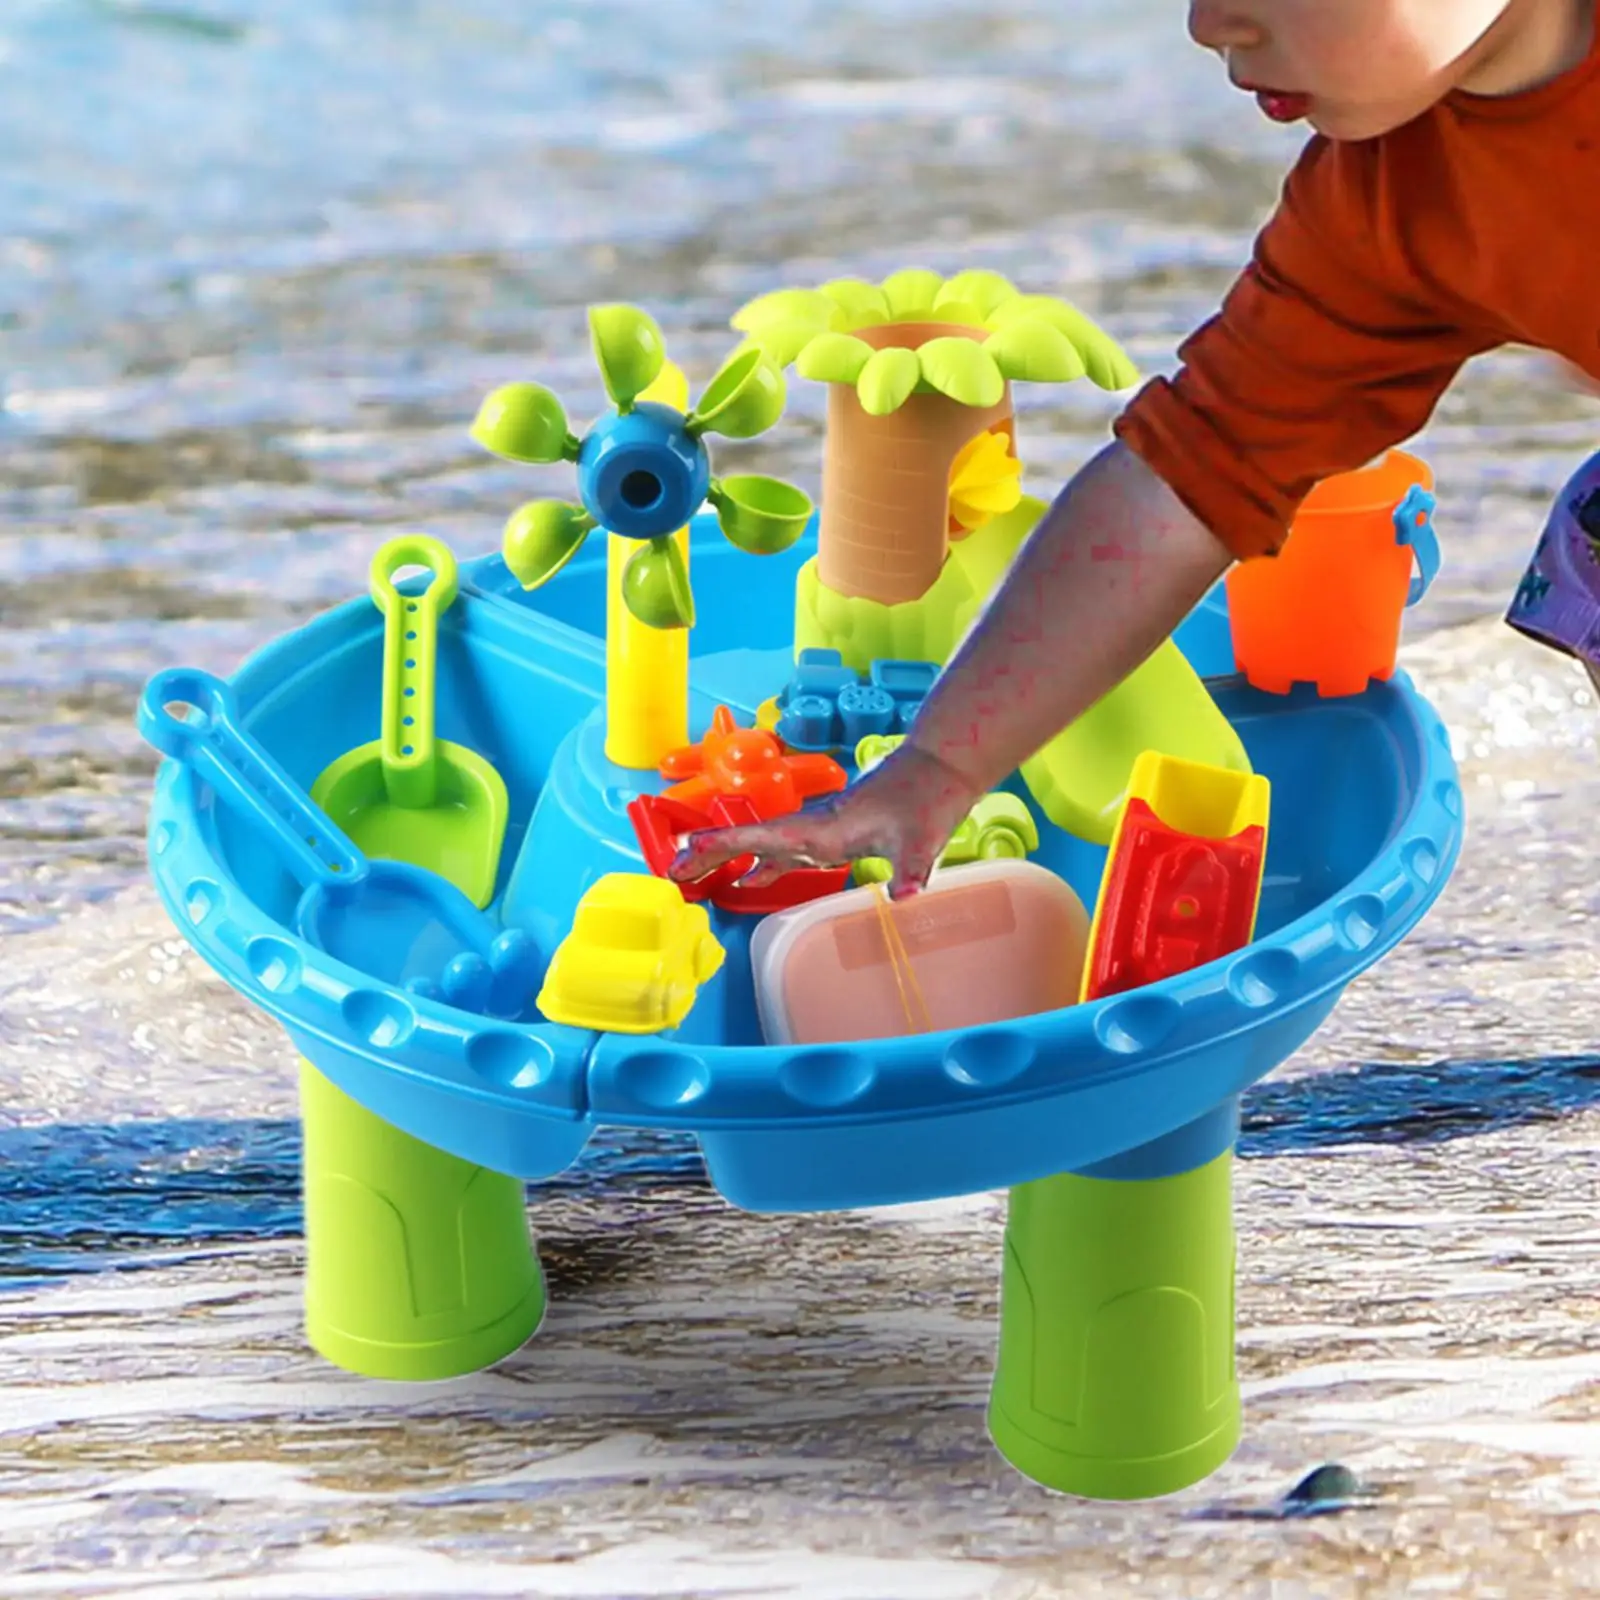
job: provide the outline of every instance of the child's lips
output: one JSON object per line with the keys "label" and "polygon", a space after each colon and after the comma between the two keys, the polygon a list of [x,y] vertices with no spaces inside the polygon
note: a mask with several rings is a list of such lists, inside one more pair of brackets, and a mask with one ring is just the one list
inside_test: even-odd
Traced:
{"label": "child's lips", "polygon": [[1241,83],[1236,86],[1247,92],[1254,94],[1261,111],[1272,120],[1283,123],[1292,123],[1305,117],[1310,109],[1311,97],[1304,93],[1275,89],[1255,84]]}

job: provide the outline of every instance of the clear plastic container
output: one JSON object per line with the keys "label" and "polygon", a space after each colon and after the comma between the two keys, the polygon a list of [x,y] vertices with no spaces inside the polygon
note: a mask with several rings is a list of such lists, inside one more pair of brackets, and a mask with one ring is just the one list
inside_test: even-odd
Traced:
{"label": "clear plastic container", "polygon": [[1081,898],[1061,879],[1035,863],[1004,858],[936,872],[924,893],[895,905],[887,902],[879,885],[872,885],[820,899],[762,920],[752,935],[751,956],[758,1009],[765,1038],[774,1045],[842,1042],[977,1026],[1068,1006],[1078,1000],[1091,920]]}

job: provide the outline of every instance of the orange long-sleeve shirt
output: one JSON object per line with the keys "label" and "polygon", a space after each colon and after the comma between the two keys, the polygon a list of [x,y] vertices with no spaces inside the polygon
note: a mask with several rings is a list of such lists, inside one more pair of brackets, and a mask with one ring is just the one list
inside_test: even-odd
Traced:
{"label": "orange long-sleeve shirt", "polygon": [[1239,559],[1270,553],[1280,546],[1299,503],[1318,479],[1362,466],[1420,429],[1466,359],[1510,342],[1548,349],[1600,379],[1600,39],[1599,35],[1586,60],[1553,81],[1523,94],[1494,99],[1455,92],[1421,118],[1382,138],[1352,144],[1313,138],[1286,181],[1279,207],[1256,240],[1253,258],[1216,315],[1180,346],[1178,374],[1146,384],[1117,421],[1115,431]]}

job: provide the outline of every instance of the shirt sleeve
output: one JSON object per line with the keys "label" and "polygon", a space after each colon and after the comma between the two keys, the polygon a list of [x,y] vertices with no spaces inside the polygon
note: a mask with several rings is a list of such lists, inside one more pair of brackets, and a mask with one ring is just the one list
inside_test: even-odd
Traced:
{"label": "shirt sleeve", "polygon": [[1318,138],[1308,147],[1286,182],[1278,208],[1256,240],[1252,260],[1214,315],[1179,347],[1180,372],[1146,385],[1117,420],[1114,430],[1239,560],[1277,552],[1300,503],[1319,479],[1363,466],[1420,430],[1465,360],[1504,341],[1494,333],[1462,326],[1466,319],[1408,258],[1401,232],[1404,215],[1398,190],[1414,194],[1414,175],[1402,184],[1384,168],[1381,142],[1339,146]]}

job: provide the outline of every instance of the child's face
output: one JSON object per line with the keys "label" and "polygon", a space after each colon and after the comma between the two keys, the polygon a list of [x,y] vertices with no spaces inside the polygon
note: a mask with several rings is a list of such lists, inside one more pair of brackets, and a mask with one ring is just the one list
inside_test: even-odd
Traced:
{"label": "child's face", "polygon": [[1283,122],[1306,120],[1319,132],[1340,140],[1373,138],[1419,116],[1470,77],[1498,23],[1512,24],[1519,14],[1538,9],[1545,0],[1190,0],[1190,32],[1197,42],[1224,55],[1234,83],[1257,93],[1264,114]]}

